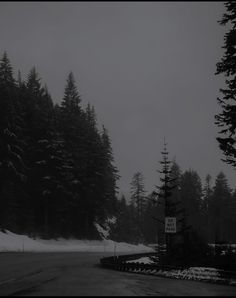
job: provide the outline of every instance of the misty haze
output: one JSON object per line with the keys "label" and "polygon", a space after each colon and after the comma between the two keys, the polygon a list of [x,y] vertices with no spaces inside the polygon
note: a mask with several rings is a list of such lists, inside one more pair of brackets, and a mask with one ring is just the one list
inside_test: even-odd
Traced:
{"label": "misty haze", "polygon": [[236,296],[236,290],[236,83],[236,1],[222,2],[0,2],[0,266],[0,295],[118,296],[158,296],[187,295]]}

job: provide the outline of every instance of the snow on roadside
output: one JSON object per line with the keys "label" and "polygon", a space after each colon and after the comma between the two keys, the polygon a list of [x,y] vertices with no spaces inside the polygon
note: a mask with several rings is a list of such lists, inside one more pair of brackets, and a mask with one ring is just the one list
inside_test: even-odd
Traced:
{"label": "snow on roadside", "polygon": [[69,240],[61,238],[57,240],[44,240],[39,238],[33,239],[25,235],[20,235],[13,233],[7,230],[6,233],[0,232],[0,252],[95,252],[134,253],[149,252],[153,252],[152,248],[142,245],[135,245],[124,243],[120,243],[109,240],[104,239],[100,241],[98,240],[85,240],[69,239]]}
{"label": "snow on roadside", "polygon": [[[179,279],[197,280],[202,281],[207,281],[222,282],[226,281],[226,279],[221,277],[220,271],[215,268],[207,267],[190,267],[182,270],[178,269],[163,270],[165,269],[153,269],[151,274],[155,274],[159,276],[169,277]],[[142,257],[137,259],[126,261],[126,263],[139,263],[150,264],[154,264],[154,262],[148,257]],[[236,279],[234,278],[230,278],[229,283],[229,284],[234,285],[236,285]]]}
{"label": "snow on roadside", "polygon": [[141,258],[134,260],[130,260],[125,262],[128,263],[134,263],[138,262],[139,263],[149,264],[153,264],[153,261],[148,257],[141,257]]}

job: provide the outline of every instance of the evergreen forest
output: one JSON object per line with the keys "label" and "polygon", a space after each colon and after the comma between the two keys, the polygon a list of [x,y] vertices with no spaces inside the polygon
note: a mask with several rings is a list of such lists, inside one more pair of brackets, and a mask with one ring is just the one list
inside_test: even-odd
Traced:
{"label": "evergreen forest", "polygon": [[105,229],[109,229],[111,240],[133,243],[155,243],[163,241],[165,212],[163,196],[163,183],[168,185],[168,196],[173,216],[177,217],[177,234],[198,235],[193,239],[210,243],[236,243],[236,189],[231,189],[223,172],[219,173],[214,181],[209,174],[203,183],[194,169],[183,171],[175,160],[169,161],[167,149],[164,148],[163,158],[157,171],[161,174],[169,174],[160,179],[157,173],[157,184],[150,193],[146,192],[144,177],[141,171],[135,173],[130,182],[130,196],[118,195],[117,183],[119,175],[114,159],[111,139],[107,129],[103,126],[99,130],[94,106],[87,104],[86,108],[82,108],[80,95],[72,71],[68,76],[65,83],[64,95],[60,104],[55,104],[46,85],[42,86],[41,79],[34,66],[23,80],[19,71],[16,79],[10,60],[4,51],[0,63],[0,228],[2,232],[9,230],[13,232],[46,239],[62,237],[66,238],[73,237],[80,239],[102,239],[93,223],[98,223]]}

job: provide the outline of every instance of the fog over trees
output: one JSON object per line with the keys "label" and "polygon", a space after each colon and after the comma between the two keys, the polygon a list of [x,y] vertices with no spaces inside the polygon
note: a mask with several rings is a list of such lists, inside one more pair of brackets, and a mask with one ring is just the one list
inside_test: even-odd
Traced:
{"label": "fog over trees", "polygon": [[[0,63],[0,104],[1,154],[0,173],[1,177],[0,192],[0,227],[2,231],[7,230],[45,238],[68,237],[99,239],[99,235],[94,226],[95,221],[103,226],[109,227],[111,239],[136,243],[148,243],[163,239],[163,222],[165,214],[162,196],[165,184],[172,207],[179,221],[177,229],[182,232],[184,225],[198,234],[201,238],[210,243],[221,242],[236,242],[235,228],[236,222],[236,190],[231,189],[224,174],[220,172],[213,183],[211,176],[206,174],[206,180],[202,182],[197,172],[192,169],[183,171],[175,159],[167,160],[167,148],[162,152],[164,157],[157,168],[157,182],[150,194],[145,189],[145,178],[140,170],[131,177],[130,188],[130,196],[119,196],[116,184],[119,177],[112,150],[112,141],[106,128],[98,129],[95,108],[89,104],[84,110],[81,106],[81,98],[72,71],[65,82],[65,91],[60,105],[54,103],[46,86],[42,86],[38,71],[33,67],[25,80],[18,73],[18,79],[14,78],[12,66],[6,52],[4,52]],[[168,174],[168,178],[159,178],[158,173]],[[117,219],[108,225],[108,219],[113,217]]]}
{"label": "fog over trees", "polygon": [[59,236],[92,237],[99,237],[94,227],[94,221],[102,221],[115,211],[116,205],[116,181],[118,177],[117,170],[113,162],[113,156],[110,138],[107,130],[104,126],[101,132],[97,129],[95,108],[89,105],[84,111],[80,105],[81,99],[72,72],[70,72],[66,82],[64,96],[60,106],[54,104],[46,86],[42,86],[40,77],[35,68],[31,69],[25,81],[19,75],[17,81],[13,76],[13,69],[5,51],[1,60],[0,71],[1,154],[0,173],[1,177],[0,194],[1,213],[0,218],[0,226],[2,230],[6,229],[35,236],[39,235],[46,238]]}
{"label": "fog over trees", "polygon": [[[153,168],[157,170],[156,183],[151,191],[146,191],[144,174],[140,168],[130,178],[130,195],[118,194],[117,183],[120,177],[113,153],[112,140],[106,127],[98,128],[95,107],[88,103],[84,109],[81,104],[82,100],[73,72],[69,72],[64,85],[64,94],[59,105],[54,101],[47,86],[41,84],[42,80],[36,68],[32,67],[26,78],[22,78],[20,70],[16,76],[7,52],[3,52],[0,61],[0,231],[8,230],[18,233],[24,233],[32,237],[39,236],[45,238],[70,237],[94,239],[101,238],[94,224],[98,223],[109,230],[111,239],[136,243],[148,243],[165,242],[164,220],[166,216],[175,217],[177,221],[177,234],[171,237],[173,243],[190,241],[191,236],[206,243],[236,243],[236,190],[229,185],[226,175],[220,170],[215,178],[206,173],[204,182],[192,167],[184,171],[172,151],[164,141],[164,148],[161,152],[163,160],[153,160]],[[236,151],[235,147],[236,117],[236,46],[235,35],[236,5],[235,1],[225,3],[226,11],[218,23],[228,26],[224,39],[224,55],[216,65],[216,75],[224,74],[226,87],[220,89],[221,97],[216,99],[222,111],[214,117],[216,126],[220,129],[217,139],[219,147],[225,157],[223,161],[236,170]]]}

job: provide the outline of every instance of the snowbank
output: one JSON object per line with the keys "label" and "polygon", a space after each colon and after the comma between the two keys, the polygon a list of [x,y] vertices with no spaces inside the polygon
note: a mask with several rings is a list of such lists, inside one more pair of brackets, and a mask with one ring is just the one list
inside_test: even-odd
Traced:
{"label": "snowbank", "polygon": [[105,239],[100,241],[96,240],[85,240],[69,239],[69,240],[61,238],[57,240],[43,240],[39,238],[35,239],[30,238],[25,235],[20,235],[13,233],[7,230],[6,233],[0,232],[0,252],[95,252],[134,253],[149,252],[153,252],[152,248],[142,245],[135,245],[124,243],[118,243],[111,240],[107,240]]}
{"label": "snowbank", "polygon": [[[168,270],[160,269],[152,269],[148,270],[151,271],[155,276],[155,274],[159,276],[181,279],[193,280],[204,281],[214,282],[225,283],[232,285],[236,285],[236,281],[235,277],[222,278],[220,273],[218,269],[209,267],[191,267],[183,270],[175,269]],[[148,257],[143,257],[133,260],[127,261],[127,263],[135,263],[154,264],[154,262]],[[138,268],[137,271],[139,271]]]}
{"label": "snowbank", "polygon": [[125,262],[127,263],[138,263],[149,264],[153,264],[154,262],[148,257],[142,257],[140,258],[135,260],[131,260]]}

